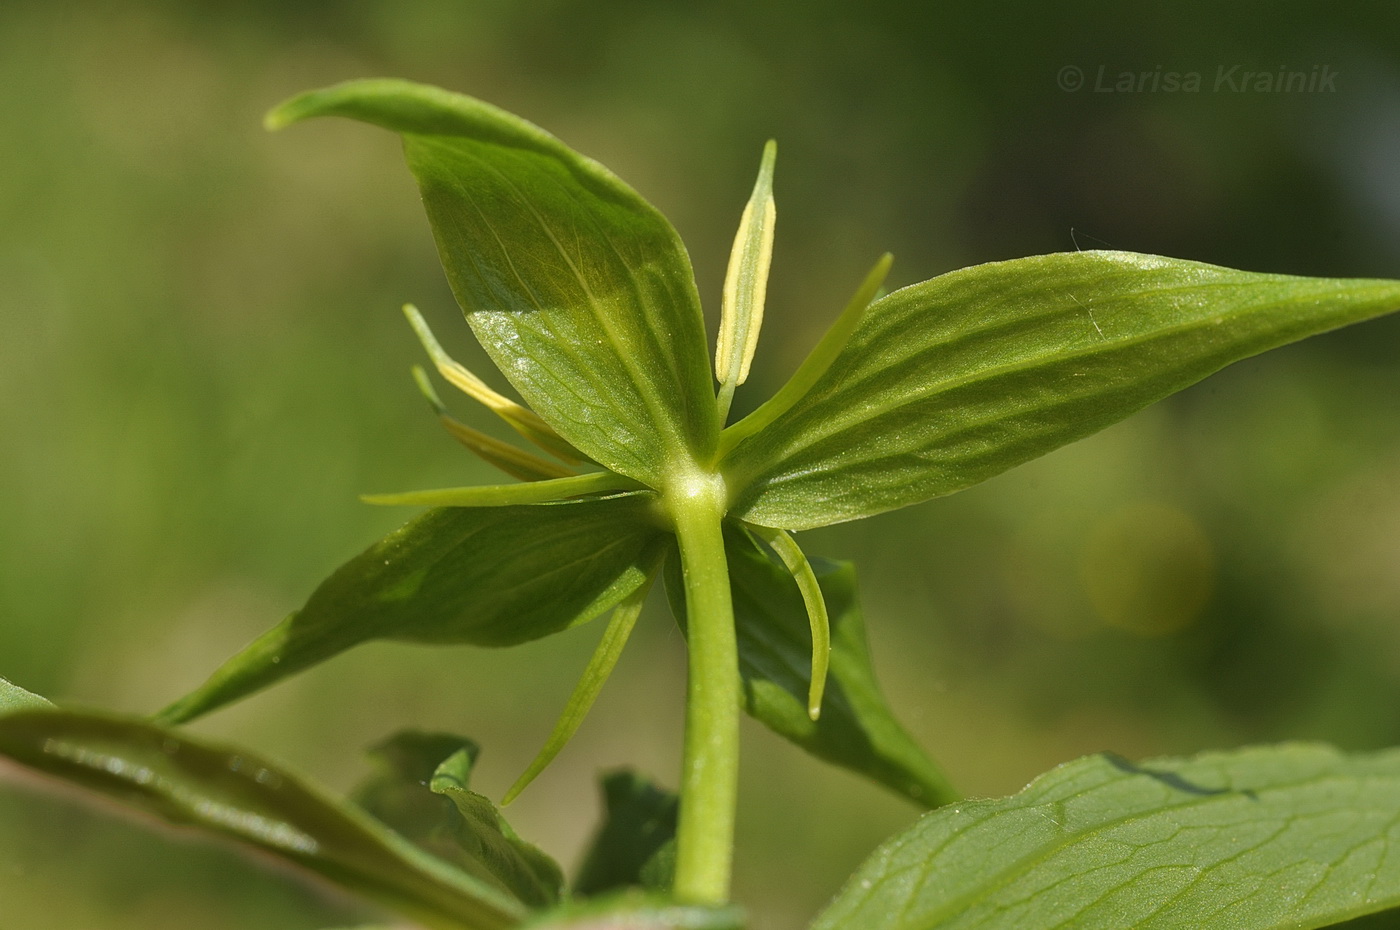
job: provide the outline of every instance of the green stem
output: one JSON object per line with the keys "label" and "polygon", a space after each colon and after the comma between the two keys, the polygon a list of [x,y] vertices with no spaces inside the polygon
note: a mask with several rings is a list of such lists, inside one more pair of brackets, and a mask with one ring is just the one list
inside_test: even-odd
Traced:
{"label": "green stem", "polygon": [[722,904],[728,900],[736,806],[741,698],[735,625],[722,529],[726,501],[723,483],[716,477],[704,476],[682,483],[667,496],[680,547],[686,602],[689,674],[674,891],[677,899],[698,904]]}

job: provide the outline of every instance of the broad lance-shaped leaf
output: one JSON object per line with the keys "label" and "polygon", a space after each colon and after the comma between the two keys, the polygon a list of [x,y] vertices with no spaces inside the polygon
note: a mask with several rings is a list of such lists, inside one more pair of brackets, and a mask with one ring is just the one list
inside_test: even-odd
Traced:
{"label": "broad lance-shaped leaf", "polygon": [[1054,769],[1011,798],[965,802],[930,813],[876,851],[813,926],[813,930],[1188,930],[1307,930],[1400,906],[1400,750],[1352,757],[1316,744],[1289,744],[1134,764],[1113,755],[1090,756]]}
{"label": "broad lance-shaped leaf", "polygon": [[343,116],[383,126],[402,135],[408,164],[417,179],[450,284],[484,348],[533,409],[577,449],[612,470],[655,486],[664,480],[666,465],[682,455],[709,456],[718,428],[700,305],[688,256],[676,232],[659,212],[609,171],[528,122],[475,99],[399,80],[364,80],[297,96],[269,114],[268,125],[277,128],[312,116]]}
{"label": "broad lance-shaped leaf", "polygon": [[504,891],[421,851],[352,804],[336,800],[304,780],[255,755],[141,721],[60,710],[24,711],[0,717],[0,757],[178,825],[185,825],[272,855],[277,860],[307,869],[351,891],[439,930],[494,930],[516,926],[527,915],[527,907]]}
{"label": "broad lance-shaped leaf", "polygon": [[25,690],[0,677],[0,714],[10,713],[22,710],[39,709],[53,706],[46,699]]}
{"label": "broad lance-shaped leaf", "polygon": [[[784,565],[741,527],[727,526],[725,538],[734,605],[746,710],[751,716],[815,756],[868,777],[923,806],[932,807],[957,799],[948,781],[894,717],[875,681],[863,620],[857,600],[854,567],[849,563],[815,559],[811,563],[829,612],[831,643],[829,677],[819,720],[813,721],[808,712],[812,647],[808,613],[797,583]],[[667,588],[675,616],[684,618],[684,597],[676,558],[668,559]]]}
{"label": "broad lance-shaped leaf", "polygon": [[361,643],[375,639],[504,647],[536,639],[589,620],[615,605],[642,584],[664,534],[653,524],[645,494],[534,505],[431,510],[385,537],[325,579],[302,608],[230,660],[203,686],[161,713],[157,719],[170,723],[187,721],[279,681]]}
{"label": "broad lance-shaped leaf", "polygon": [[844,349],[805,395],[767,427],[738,444],[722,464],[732,486],[744,489],[730,514],[763,526],[800,529],[855,519],[957,491],[1109,425],[1233,362],[1310,335],[1400,309],[1400,281],[1317,279],[1241,272],[1194,262],[1120,252],[1080,252],[1040,256],[966,268],[892,293],[870,306]]}
{"label": "broad lance-shaped leaf", "polygon": [[446,734],[410,731],[397,734],[371,750],[381,770],[352,796],[366,811],[421,848],[509,894],[533,908],[546,908],[558,902],[564,881],[558,865],[536,847],[521,840],[489,800],[467,786],[479,749],[472,741]]}

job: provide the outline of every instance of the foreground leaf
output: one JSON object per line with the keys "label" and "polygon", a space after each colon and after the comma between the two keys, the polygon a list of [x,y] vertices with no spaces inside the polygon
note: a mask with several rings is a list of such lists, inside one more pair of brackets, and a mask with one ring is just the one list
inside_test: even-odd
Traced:
{"label": "foreground leaf", "polygon": [[1309,930],[1400,905],[1400,750],[1351,757],[1320,745],[1290,744],[1135,765],[1110,754],[1088,757],[1054,769],[1011,798],[964,803],[927,814],[914,827],[877,850],[814,925],[814,930],[1122,930],[1198,930],[1207,926],[1237,930]]}
{"label": "foreground leaf", "polygon": [[304,607],[225,664],[204,686],[160,714],[162,722],[187,721],[278,681],[371,639],[501,646],[533,640],[588,620],[614,606],[643,583],[661,532],[651,521],[646,498],[633,496],[526,506],[433,509],[384,538],[323,581]]}
{"label": "foreground leaf", "polygon": [[[957,798],[944,776],[895,719],[876,682],[856,592],[854,566],[817,558],[811,562],[829,613],[831,640],[829,677],[820,718],[814,722],[808,713],[812,644],[808,612],[796,581],[782,563],[743,529],[731,525],[725,535],[747,712],[771,729],[821,759],[865,775],[921,805],[933,807]],[[685,608],[677,558],[668,561],[667,589],[675,615],[683,619]]]}
{"label": "foreground leaf", "polygon": [[51,707],[51,703],[45,699],[21,688],[0,677],[0,715],[21,710]]}
{"label": "foreground leaf", "polygon": [[679,805],[677,796],[633,772],[625,770],[609,773],[602,780],[605,807],[604,820],[588,849],[574,884],[575,895],[590,896],[631,887],[641,887],[656,890],[668,889],[671,884],[675,853],[674,841]]}
{"label": "foreground leaf", "polygon": [[254,755],[143,722],[92,714],[52,710],[0,716],[0,756],[67,783],[178,825],[186,825],[269,854],[281,862],[300,866],[356,893],[430,926],[447,930],[493,930],[517,925],[527,909],[503,892],[416,849],[355,806],[335,800],[303,780]]}
{"label": "foreground leaf", "polygon": [[521,840],[488,799],[468,789],[469,777],[480,749],[471,741],[445,734],[410,732],[399,733],[374,748],[372,755],[381,766],[380,774],[358,790],[353,798],[361,807],[421,848],[496,887],[534,909],[557,904],[562,888],[562,874],[557,864],[536,847]]}
{"label": "foreground leaf", "polygon": [[957,491],[1110,425],[1233,362],[1297,339],[1400,309],[1400,282],[1306,278],[1248,273],[1192,262],[1119,252],[1081,252],[1048,255],[970,267],[897,291],[870,305],[842,352],[800,401],[731,451],[723,467],[736,487],[745,487],[731,514],[749,522],[788,529],[803,529],[867,516]]}
{"label": "foreground leaf", "polygon": [[529,404],[576,448],[608,468],[655,486],[664,479],[665,464],[684,454],[708,455],[716,437],[717,421],[701,311],[688,255],[675,231],[659,212],[608,170],[521,118],[472,98],[400,80],[362,80],[300,95],[272,111],[267,121],[274,128],[314,116],[345,116],[401,133],[409,166],[417,179],[450,284],[481,344]]}

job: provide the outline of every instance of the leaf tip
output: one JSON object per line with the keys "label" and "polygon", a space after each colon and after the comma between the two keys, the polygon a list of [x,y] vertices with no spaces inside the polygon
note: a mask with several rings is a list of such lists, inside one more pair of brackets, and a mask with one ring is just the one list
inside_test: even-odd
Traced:
{"label": "leaf tip", "polygon": [[312,114],[306,105],[308,100],[316,91],[300,93],[285,100],[270,109],[265,113],[262,121],[264,129],[270,132],[276,132]]}
{"label": "leaf tip", "polygon": [[510,805],[522,792],[532,779],[525,776],[530,773],[525,774],[514,784],[510,787],[502,798],[498,806],[504,808]]}

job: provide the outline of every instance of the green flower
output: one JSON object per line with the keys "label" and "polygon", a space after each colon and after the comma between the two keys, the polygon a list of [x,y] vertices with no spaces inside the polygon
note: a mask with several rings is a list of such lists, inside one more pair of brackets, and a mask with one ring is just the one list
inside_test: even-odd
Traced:
{"label": "green flower", "polygon": [[192,719],[372,638],[507,647],[614,613],[557,731],[512,795],[564,745],[618,657],[651,581],[662,572],[692,653],[675,891],[682,900],[723,901],[727,894],[739,707],[822,758],[864,773],[922,804],[937,805],[954,797],[945,779],[893,718],[874,683],[849,566],[806,558],[788,533],[868,516],[954,492],[1107,426],[1242,357],[1400,307],[1400,283],[1251,274],[1190,262],[1113,251],[1057,254],[967,268],[876,298],[891,262],[882,257],[821,341],[778,394],[736,423],[726,424],[733,391],[746,378],[759,331],[775,220],[771,142],[734,243],[713,370],[696,285],[684,245],[665,218],[611,172],[523,120],[470,98],[400,81],[371,79],[298,96],[269,114],[272,128],[313,116],[344,115],[398,132],[422,195],[451,287],[479,341],[528,408],[509,401],[445,355],[412,307],[406,309],[438,372],[507,422],[538,452],[500,442],[451,417],[421,370],[416,377],[445,424],[469,448],[519,482],[381,496],[373,502],[433,507],[333,573],[302,608],[225,665],[206,685],[162,713],[166,723]]}

